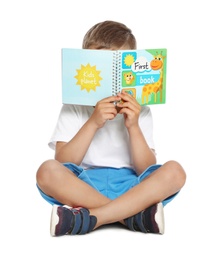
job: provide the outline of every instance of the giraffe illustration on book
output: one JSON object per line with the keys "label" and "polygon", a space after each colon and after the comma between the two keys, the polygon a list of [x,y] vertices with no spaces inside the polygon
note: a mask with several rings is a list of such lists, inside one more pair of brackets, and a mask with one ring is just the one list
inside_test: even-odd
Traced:
{"label": "giraffe illustration on book", "polygon": [[[162,96],[163,84],[163,80],[164,60],[165,56],[162,55],[162,51],[159,55],[157,52],[155,56],[154,54],[154,58],[150,63],[151,69],[154,70],[160,70],[160,76],[157,82],[145,85],[142,90],[142,103],[147,103],[148,103],[150,95],[154,94],[154,101],[156,104],[157,100],[157,94],[159,91],[160,95],[160,102],[162,102]],[[146,102],[145,101],[146,98]]]}

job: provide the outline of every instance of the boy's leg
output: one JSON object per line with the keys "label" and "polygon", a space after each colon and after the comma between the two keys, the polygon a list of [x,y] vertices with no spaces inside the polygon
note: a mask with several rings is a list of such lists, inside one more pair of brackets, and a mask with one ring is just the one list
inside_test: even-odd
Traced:
{"label": "boy's leg", "polygon": [[80,206],[86,208],[96,208],[104,205],[110,202],[111,200],[103,195],[97,191],[92,187],[80,179],[73,173],[59,162],[55,160],[48,160],[41,165],[37,172],[37,183],[39,187],[43,192],[49,196],[54,198],[63,204],[72,207],[76,207]]}
{"label": "boy's leg", "polygon": [[[79,205],[89,209],[89,215],[95,216],[96,221],[93,221],[93,229],[105,224],[116,222],[132,216],[165,199],[176,193],[181,189],[185,182],[186,175],[182,167],[177,162],[171,161],[165,164],[155,171],[139,184],[120,197],[112,201],[104,196],[88,185],[76,177],[72,172],[56,161],[52,160],[44,163],[39,169],[37,175],[37,182],[41,189],[50,196],[52,196],[64,204],[74,207]],[[89,222],[90,216],[84,219]],[[92,225],[89,229],[91,230]]]}
{"label": "boy's leg", "polygon": [[139,184],[131,189],[127,192],[109,203],[102,206],[98,208],[90,208],[90,214],[97,217],[97,223],[95,227],[96,228],[104,224],[113,223],[118,221],[122,219],[125,219],[138,213],[141,211],[146,209],[152,205],[156,204],[176,193],[182,188],[185,182],[186,175],[182,167],[175,161],[171,161],[166,163],[155,171]]}

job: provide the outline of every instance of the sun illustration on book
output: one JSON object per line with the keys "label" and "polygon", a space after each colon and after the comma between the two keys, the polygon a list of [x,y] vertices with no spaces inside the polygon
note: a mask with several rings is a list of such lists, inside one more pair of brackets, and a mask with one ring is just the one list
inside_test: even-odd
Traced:
{"label": "sun illustration on book", "polygon": [[92,90],[96,91],[96,87],[99,87],[100,85],[100,80],[102,80],[102,79],[99,74],[100,74],[100,71],[96,70],[96,66],[90,66],[90,64],[85,65],[87,66],[81,65],[81,69],[77,69],[77,75],[74,77],[78,80],[77,81],[76,85],[80,85],[81,86],[81,90],[85,90],[84,89],[88,92],[89,92]]}
{"label": "sun illustration on book", "polygon": [[134,62],[134,56],[130,54],[127,54],[124,59],[124,62],[126,66],[131,66]]}

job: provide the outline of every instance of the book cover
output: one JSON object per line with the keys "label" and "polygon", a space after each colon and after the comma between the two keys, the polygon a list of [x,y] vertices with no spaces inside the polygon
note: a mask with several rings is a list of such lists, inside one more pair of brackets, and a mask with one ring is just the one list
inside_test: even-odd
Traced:
{"label": "book cover", "polygon": [[166,101],[166,71],[167,49],[125,50],[119,50],[115,51],[107,50],[96,50],[80,49],[62,48],[62,103],[67,104],[92,105],[93,106],[100,100],[111,95],[115,95],[123,90],[134,96],[140,105],[164,104]]}

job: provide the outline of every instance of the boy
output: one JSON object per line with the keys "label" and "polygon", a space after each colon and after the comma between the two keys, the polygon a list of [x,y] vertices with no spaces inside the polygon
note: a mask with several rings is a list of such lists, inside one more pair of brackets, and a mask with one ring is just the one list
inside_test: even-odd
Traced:
{"label": "boy", "polygon": [[[50,231],[52,236],[57,236],[69,234],[85,234],[103,225],[116,222],[120,222],[131,230],[146,233],[164,234],[164,223],[163,206],[170,202],[181,189],[185,183],[186,177],[185,171],[177,161],[169,161],[162,165],[157,165],[153,137],[152,115],[149,107],[145,106],[141,107],[131,95],[123,92],[117,95],[105,98],[97,103],[95,107],[72,105],[63,105],[58,120],[55,130],[48,145],[55,150],[55,160],[45,161],[39,168],[37,172],[37,186],[43,198],[53,205]],[[130,29],[123,24],[112,21],[104,21],[93,26],[86,34],[83,40],[83,49],[104,49],[108,50],[125,49],[136,49],[136,40]]]}

